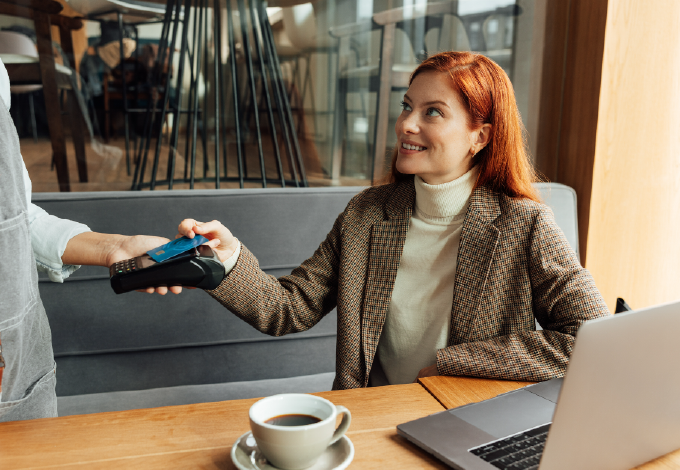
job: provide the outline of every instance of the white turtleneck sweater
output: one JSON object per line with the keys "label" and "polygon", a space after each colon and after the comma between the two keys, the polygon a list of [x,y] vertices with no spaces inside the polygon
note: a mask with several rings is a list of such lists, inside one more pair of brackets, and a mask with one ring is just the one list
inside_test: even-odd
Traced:
{"label": "white turtleneck sweater", "polygon": [[415,177],[416,205],[407,234],[390,303],[370,375],[370,386],[411,383],[422,368],[436,364],[436,350],[446,347],[449,334],[457,258],[462,226],[477,175],[477,167],[453,181],[438,185],[429,185],[417,176]]}

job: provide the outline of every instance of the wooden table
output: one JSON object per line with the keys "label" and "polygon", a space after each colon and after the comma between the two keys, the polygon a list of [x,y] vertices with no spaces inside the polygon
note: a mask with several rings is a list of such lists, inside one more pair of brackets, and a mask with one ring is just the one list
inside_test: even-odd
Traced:
{"label": "wooden table", "polygon": [[[235,469],[230,457],[231,447],[238,437],[249,430],[248,411],[256,399],[190,405],[63,417],[37,420],[0,423],[0,469],[54,468],[141,468],[145,469],[192,468],[205,468]],[[395,386],[320,393],[316,394],[348,408],[352,413],[352,422],[347,435],[355,445],[355,457],[351,468],[370,469],[411,469],[428,468],[447,469],[445,465],[396,434],[397,424],[445,410],[419,383]]]}
{"label": "wooden table", "polygon": [[[90,468],[121,468],[165,469],[170,468],[235,469],[230,457],[231,447],[238,437],[249,430],[248,409],[258,399],[248,399],[190,405],[4,423],[0,423],[0,469]],[[355,455],[351,468],[368,469],[448,469],[444,464],[396,434],[396,425],[456,406],[492,397],[528,384],[521,382],[455,377],[428,377],[420,380],[420,384],[414,384],[321,393],[316,394],[351,409],[352,423],[347,434],[355,446]],[[636,468],[643,470],[680,469],[680,449]]]}
{"label": "wooden table", "polygon": [[[456,377],[438,376],[419,379],[419,381],[444,407],[448,409],[483,400],[532,384],[534,382],[525,382],[485,379],[466,377]],[[680,470],[680,449],[670,453],[635,468],[645,470]]]}

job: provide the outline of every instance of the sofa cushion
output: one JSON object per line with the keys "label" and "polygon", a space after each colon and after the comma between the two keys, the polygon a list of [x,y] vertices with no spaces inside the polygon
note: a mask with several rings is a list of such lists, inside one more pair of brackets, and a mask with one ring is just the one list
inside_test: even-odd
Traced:
{"label": "sofa cushion", "polygon": [[313,393],[331,390],[335,374],[331,372],[327,373],[281,379],[271,379],[251,381],[200,385],[192,385],[135,391],[128,391],[79,395],[58,398],[58,416],[64,416],[112,411],[120,411],[144,408],[181,405],[239,399],[256,398],[284,393]]}

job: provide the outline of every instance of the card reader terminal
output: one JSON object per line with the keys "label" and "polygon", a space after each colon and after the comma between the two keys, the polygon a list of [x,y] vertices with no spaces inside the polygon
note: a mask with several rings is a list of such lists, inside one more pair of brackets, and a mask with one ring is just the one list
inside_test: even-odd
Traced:
{"label": "card reader terminal", "polygon": [[110,280],[113,290],[118,294],[151,287],[168,286],[183,286],[196,287],[204,289],[214,289],[220,284],[225,275],[224,266],[212,249],[206,245],[201,245],[182,254],[161,262],[156,262],[147,254],[118,262],[110,266]]}

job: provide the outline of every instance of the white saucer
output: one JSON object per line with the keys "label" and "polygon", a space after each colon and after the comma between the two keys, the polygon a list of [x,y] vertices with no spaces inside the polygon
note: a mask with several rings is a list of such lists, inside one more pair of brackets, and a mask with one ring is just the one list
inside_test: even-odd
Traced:
{"label": "white saucer", "polygon": [[[270,464],[259,450],[250,430],[240,437],[234,444],[231,451],[231,459],[239,470],[276,470],[277,468]],[[354,448],[352,442],[347,436],[344,436],[334,444],[328,447],[325,452],[321,455],[315,464],[305,470],[342,470],[348,467],[354,456]]]}

